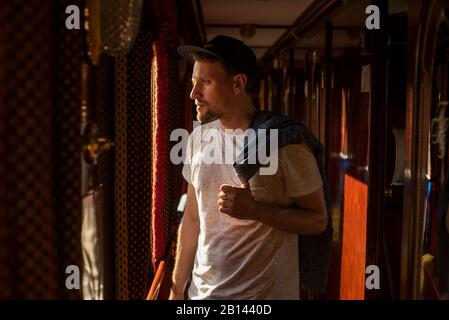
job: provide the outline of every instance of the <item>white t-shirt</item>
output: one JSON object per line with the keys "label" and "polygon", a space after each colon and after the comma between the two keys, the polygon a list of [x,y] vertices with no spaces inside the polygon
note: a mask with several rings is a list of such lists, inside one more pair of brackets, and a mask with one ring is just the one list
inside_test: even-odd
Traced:
{"label": "white t-shirt", "polygon": [[[240,220],[219,212],[217,201],[220,186],[225,183],[238,186],[239,180],[231,164],[243,146],[243,141],[235,138],[244,136],[227,132],[221,128],[219,119],[195,128],[189,139],[187,157],[188,163],[184,165],[183,174],[187,181],[194,186],[197,198],[200,227],[197,250],[188,294],[190,299],[299,299],[298,235],[285,232],[254,220]],[[292,198],[314,192],[322,187],[322,180],[313,155],[305,145],[297,144],[283,147],[278,154],[278,171],[273,175],[262,175],[258,173],[249,181],[253,197],[258,201],[272,204],[294,206]],[[233,157],[229,157],[230,151]]]}

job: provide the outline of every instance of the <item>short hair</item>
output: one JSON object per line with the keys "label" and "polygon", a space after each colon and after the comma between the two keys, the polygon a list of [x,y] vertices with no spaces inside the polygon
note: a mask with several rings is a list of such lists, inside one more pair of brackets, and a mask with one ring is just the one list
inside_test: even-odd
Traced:
{"label": "short hair", "polygon": [[254,84],[254,75],[241,72],[237,71],[234,66],[227,62],[222,60],[215,56],[207,53],[205,52],[195,52],[197,53],[192,53],[192,57],[194,61],[220,62],[224,68],[226,72],[230,74],[231,75],[235,75],[241,73],[246,75],[247,77],[247,82],[245,87],[245,91],[249,94],[252,89]]}

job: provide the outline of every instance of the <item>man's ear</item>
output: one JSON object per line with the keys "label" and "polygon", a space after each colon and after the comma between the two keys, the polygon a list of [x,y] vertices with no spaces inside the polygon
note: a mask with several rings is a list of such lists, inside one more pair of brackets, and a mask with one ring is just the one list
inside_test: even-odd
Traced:
{"label": "man's ear", "polygon": [[236,94],[238,94],[244,91],[246,87],[247,81],[247,76],[244,74],[239,74],[234,77],[234,85],[233,92]]}

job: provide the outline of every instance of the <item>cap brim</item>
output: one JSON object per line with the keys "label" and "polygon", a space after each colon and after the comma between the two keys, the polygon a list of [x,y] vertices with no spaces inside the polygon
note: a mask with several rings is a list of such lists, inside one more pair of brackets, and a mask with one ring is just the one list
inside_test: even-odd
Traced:
{"label": "cap brim", "polygon": [[184,58],[190,61],[193,61],[193,54],[198,53],[205,53],[213,56],[221,60],[225,61],[226,60],[213,52],[208,50],[201,47],[188,45],[182,45],[177,48],[177,52]]}

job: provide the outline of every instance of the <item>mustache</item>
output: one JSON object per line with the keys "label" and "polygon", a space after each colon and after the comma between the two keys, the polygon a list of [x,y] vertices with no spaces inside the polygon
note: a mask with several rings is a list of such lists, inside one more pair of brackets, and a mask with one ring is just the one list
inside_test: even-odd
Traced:
{"label": "mustache", "polygon": [[195,103],[195,105],[199,105],[198,104],[207,106],[208,105],[206,101],[200,100],[196,100]]}

